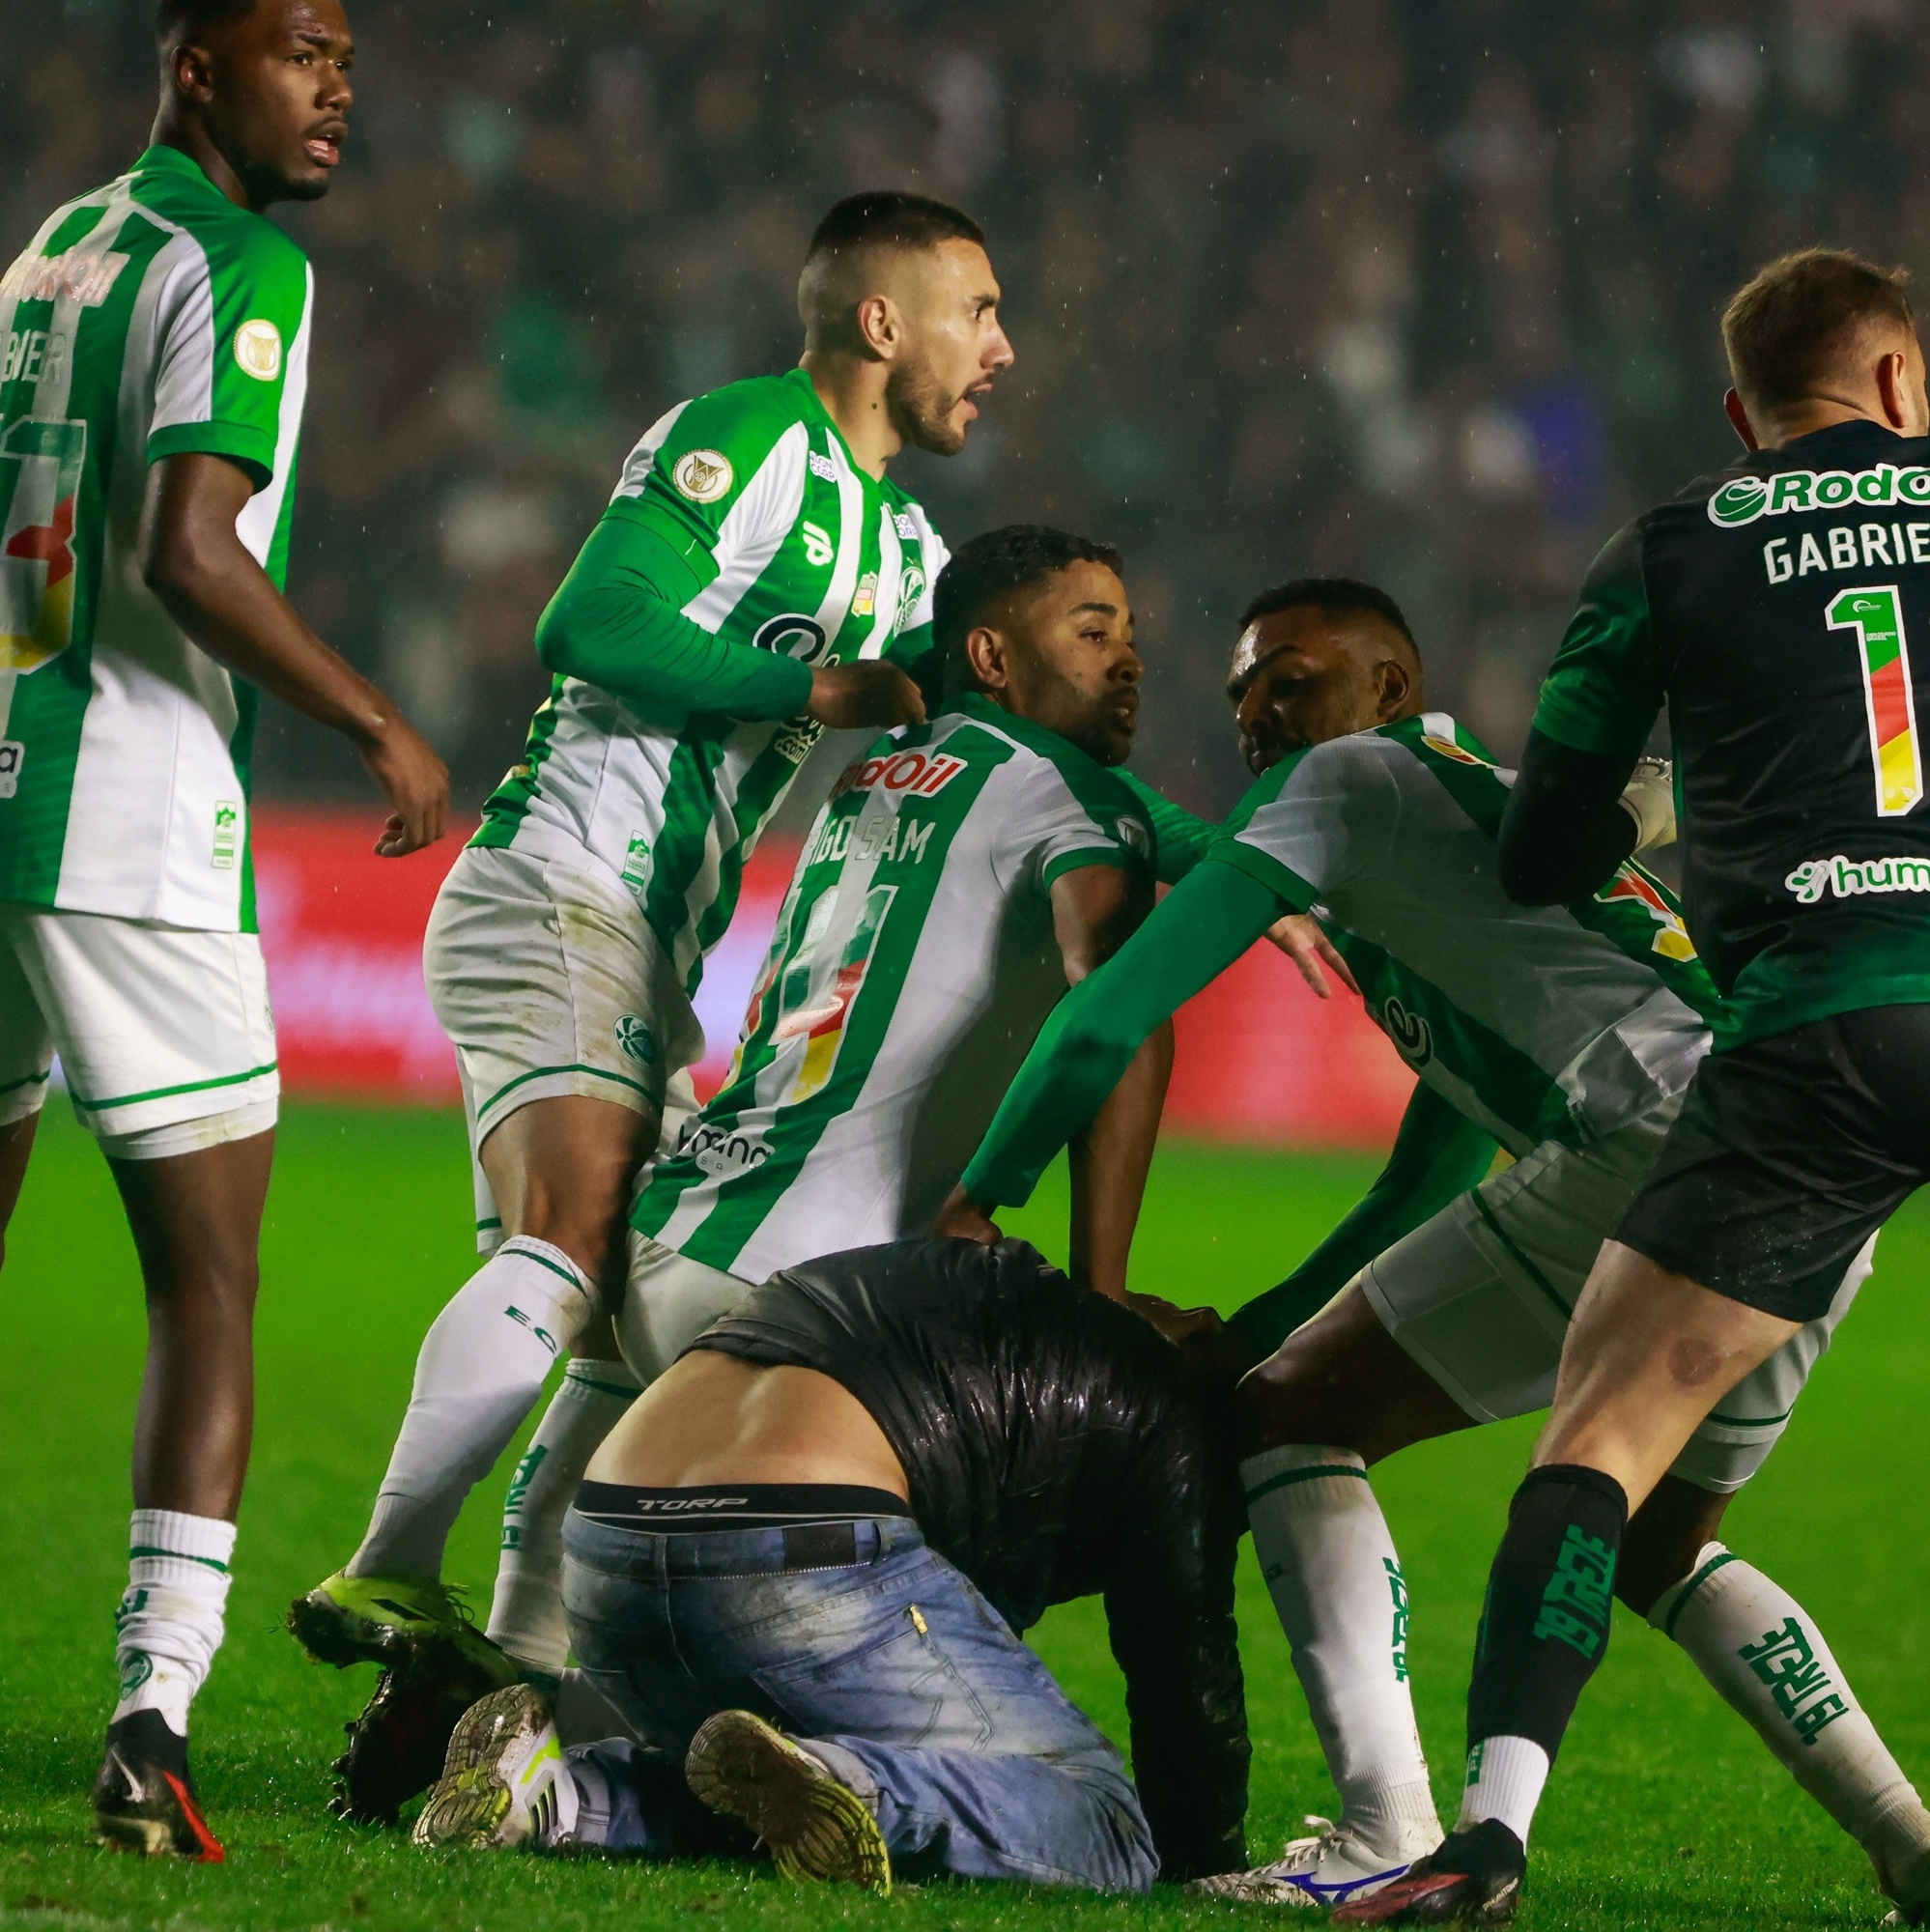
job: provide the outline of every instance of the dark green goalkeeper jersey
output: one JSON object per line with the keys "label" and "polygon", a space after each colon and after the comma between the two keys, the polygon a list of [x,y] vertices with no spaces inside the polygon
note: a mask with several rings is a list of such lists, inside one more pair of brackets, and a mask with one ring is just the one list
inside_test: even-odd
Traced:
{"label": "dark green goalkeeper jersey", "polygon": [[1924,753],[1916,717],[1930,690],[1930,439],[1904,439],[1865,419],[1816,432],[1699,482],[1623,530],[1597,560],[1542,693],[1535,726],[1568,748],[1633,759],[1667,705],[1680,797],[1687,919],[1700,955],[1731,1005],[1732,1024],[1717,1048],[1776,1035],[1831,1014],[1882,1005],[1930,1001],[1930,813],[1924,810]]}

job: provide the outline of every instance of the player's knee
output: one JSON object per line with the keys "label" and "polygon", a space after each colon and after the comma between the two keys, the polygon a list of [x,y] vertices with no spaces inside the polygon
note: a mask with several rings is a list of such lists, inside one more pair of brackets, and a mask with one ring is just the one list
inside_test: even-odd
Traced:
{"label": "player's knee", "polygon": [[1667,1476],[1630,1520],[1616,1567],[1615,1594],[1629,1608],[1645,1617],[1663,1594],[1691,1574],[1701,1550],[1716,1537],[1728,1497],[1698,1489],[1676,1476]]}
{"label": "player's knee", "polygon": [[1241,1456],[1251,1456],[1271,1448],[1333,1440],[1326,1431],[1330,1381],[1320,1365],[1318,1345],[1310,1347],[1296,1334],[1239,1381],[1235,1398],[1236,1438]]}

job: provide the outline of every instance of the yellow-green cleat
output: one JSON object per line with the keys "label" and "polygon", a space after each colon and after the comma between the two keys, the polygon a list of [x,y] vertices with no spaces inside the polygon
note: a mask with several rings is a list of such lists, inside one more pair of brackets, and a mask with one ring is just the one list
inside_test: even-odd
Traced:
{"label": "yellow-green cleat", "polygon": [[780,1870],[792,1878],[854,1883],[883,1895],[892,1890],[891,1861],[882,1833],[869,1806],[807,1749],[752,1713],[739,1710],[717,1713],[697,1730],[687,1754],[685,1773],[691,1791],[711,1809],[738,1818],[766,1842]]}
{"label": "yellow-green cleat", "polygon": [[342,1667],[363,1661],[390,1664],[418,1653],[425,1645],[436,1645],[468,1661],[500,1685],[516,1680],[516,1666],[474,1627],[471,1613],[458,1591],[430,1577],[377,1576],[352,1577],[340,1571],[290,1605],[286,1627],[317,1661]]}

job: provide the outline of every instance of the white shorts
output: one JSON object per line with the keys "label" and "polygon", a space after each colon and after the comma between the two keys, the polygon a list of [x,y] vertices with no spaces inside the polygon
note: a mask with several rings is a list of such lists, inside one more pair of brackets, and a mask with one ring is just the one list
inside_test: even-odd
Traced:
{"label": "white shorts", "polygon": [[[1569,1318],[1600,1250],[1653,1163],[1680,1103],[1671,1102],[1582,1150],[1547,1142],[1442,1210],[1377,1258],[1362,1272],[1361,1286],[1380,1321],[1419,1366],[1478,1423],[1531,1412],[1550,1404]],[[1758,1470],[1778,1439],[1809,1374],[1871,1270],[1874,1236],[1851,1265],[1827,1315],[1808,1323],[1724,1398],[1677,1459],[1672,1472],[1708,1492],[1738,1491]]]}
{"label": "white shorts", "polygon": [[570,1094],[608,1100],[643,1114],[695,1109],[685,1069],[702,1058],[703,1035],[678,975],[632,895],[597,871],[509,849],[469,847],[462,851],[440,891],[424,938],[424,978],[435,1012],[456,1048],[474,1165],[479,1248],[489,1253],[500,1240],[500,1222],[478,1158],[481,1144],[505,1118],[530,1101]]}
{"label": "white shorts", "polygon": [[260,941],[252,934],[188,929],[113,916],[0,904],[0,1126],[36,1113],[45,1097],[53,1056],[58,1054],[76,1113],[110,1153],[130,1158],[155,1157],[267,1130],[274,1124],[279,1089],[274,1032]]}
{"label": "white shorts", "polygon": [[623,1303],[615,1323],[619,1348],[629,1367],[646,1386],[668,1368],[708,1326],[737,1307],[756,1285],[697,1262],[633,1231],[630,1236],[629,1269]]}

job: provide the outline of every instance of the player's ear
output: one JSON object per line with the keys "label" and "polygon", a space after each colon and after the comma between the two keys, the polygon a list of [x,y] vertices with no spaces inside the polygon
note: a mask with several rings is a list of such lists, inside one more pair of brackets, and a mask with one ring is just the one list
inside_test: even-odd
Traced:
{"label": "player's ear", "polygon": [[1380,660],[1375,668],[1377,688],[1377,718],[1383,723],[1399,718],[1413,693],[1415,681],[1407,666],[1396,657]]}
{"label": "player's ear", "polygon": [[1875,374],[1879,398],[1885,421],[1894,430],[1902,434],[1912,434],[1914,413],[1908,388],[1908,357],[1902,350],[1896,350],[1884,355],[1878,361]]}
{"label": "player's ear", "polygon": [[990,626],[978,626],[968,632],[964,640],[964,654],[975,683],[981,689],[995,691],[1007,689],[1011,682],[1007,642],[1000,632]]}
{"label": "player's ear", "polygon": [[892,298],[882,294],[875,294],[865,298],[857,304],[853,319],[858,339],[870,359],[888,361],[893,360],[902,346],[904,331],[903,318]]}
{"label": "player's ear", "polygon": [[176,93],[184,99],[206,105],[213,96],[213,60],[208,50],[191,43],[184,43],[170,51],[167,58],[167,73]]}
{"label": "player's ear", "polygon": [[1759,449],[1760,443],[1738,391],[1733,386],[1726,391],[1723,407],[1728,419],[1746,449],[1753,454]]}

